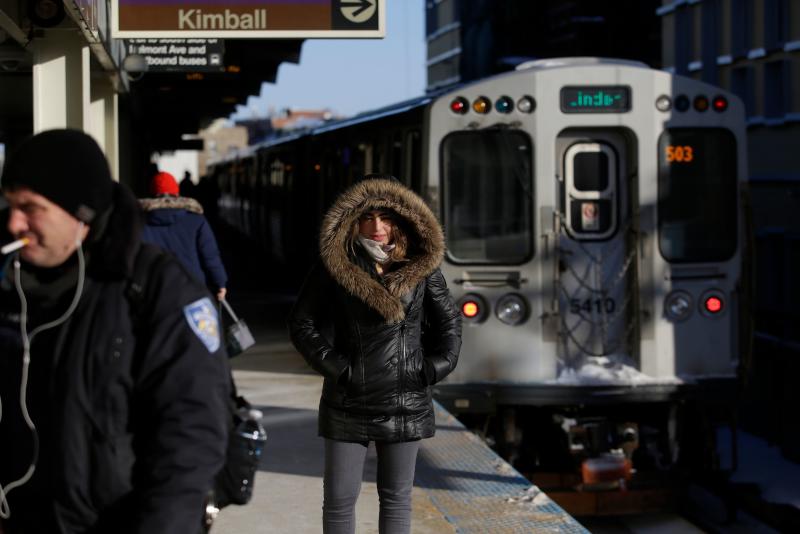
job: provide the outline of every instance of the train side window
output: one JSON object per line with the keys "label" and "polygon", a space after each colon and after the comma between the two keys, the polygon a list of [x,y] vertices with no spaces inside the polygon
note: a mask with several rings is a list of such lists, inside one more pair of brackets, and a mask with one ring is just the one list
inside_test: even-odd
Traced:
{"label": "train side window", "polygon": [[413,189],[418,192],[423,192],[423,188],[428,185],[422,183],[421,137],[419,130],[413,130],[406,134],[406,159],[404,167],[405,169],[405,183],[410,184]]}
{"label": "train side window", "polygon": [[402,132],[397,132],[392,136],[391,145],[391,154],[390,171],[391,175],[395,177],[402,182],[404,179],[402,166],[403,160],[403,151]]}
{"label": "train side window", "polygon": [[523,132],[515,130],[482,130],[451,133],[441,144],[443,216],[449,261],[462,264],[521,264],[533,257],[533,151],[531,138]]}
{"label": "train side window", "polygon": [[737,237],[737,149],[735,137],[729,130],[718,128],[671,128],[660,135],[658,146],[658,212],[659,248],[664,259],[671,262],[706,262],[727,260],[735,253]]}

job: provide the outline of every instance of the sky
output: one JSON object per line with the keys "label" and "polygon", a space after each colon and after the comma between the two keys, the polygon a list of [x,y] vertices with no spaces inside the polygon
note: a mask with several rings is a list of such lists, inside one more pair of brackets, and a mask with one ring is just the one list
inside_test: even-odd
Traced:
{"label": "sky", "polygon": [[285,108],[300,109],[329,109],[336,114],[348,116],[424,94],[426,79],[426,62],[424,0],[387,0],[386,36],[383,40],[367,39],[308,39],[303,43],[299,64],[285,62],[280,65],[275,84],[263,83],[260,94],[249,98],[246,106],[238,106],[231,119],[265,117],[271,107],[277,112]]}

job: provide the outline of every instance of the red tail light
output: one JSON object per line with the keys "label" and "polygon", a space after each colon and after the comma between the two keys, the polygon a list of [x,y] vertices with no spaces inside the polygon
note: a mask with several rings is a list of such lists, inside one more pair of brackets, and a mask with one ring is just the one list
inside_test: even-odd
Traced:
{"label": "red tail light", "polygon": [[487,317],[489,308],[487,302],[480,294],[474,293],[468,293],[459,299],[458,304],[465,322],[474,324],[478,324],[484,321]]}
{"label": "red tail light", "polygon": [[723,303],[722,299],[716,296],[710,296],[706,298],[704,303],[705,309],[708,313],[712,314],[716,314],[721,312],[723,308]]}
{"label": "red tail light", "polygon": [[477,317],[480,313],[480,307],[476,301],[467,301],[463,302],[461,309],[464,316],[468,318],[472,318]]}
{"label": "red tail light", "polygon": [[450,103],[450,108],[453,113],[459,114],[463,114],[467,113],[468,109],[468,102],[462,97],[457,97]]}
{"label": "red tail light", "polygon": [[728,106],[728,102],[726,98],[722,96],[716,96],[712,102],[712,106],[714,110],[718,112],[722,112],[726,110]]}

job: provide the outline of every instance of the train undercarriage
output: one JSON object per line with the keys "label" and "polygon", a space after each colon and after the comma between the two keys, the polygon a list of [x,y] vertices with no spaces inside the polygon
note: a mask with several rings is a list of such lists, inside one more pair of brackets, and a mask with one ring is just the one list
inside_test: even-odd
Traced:
{"label": "train undercarriage", "polygon": [[[435,398],[520,472],[574,516],[593,516],[635,514],[678,509],[687,484],[723,480],[732,466],[720,466],[719,447],[730,447],[736,459],[736,400],[737,384],[735,379],[714,379],[691,385],[565,387],[561,386],[471,385],[438,386],[434,388]],[[717,428],[727,426],[729,439],[722,443],[717,441]]]}

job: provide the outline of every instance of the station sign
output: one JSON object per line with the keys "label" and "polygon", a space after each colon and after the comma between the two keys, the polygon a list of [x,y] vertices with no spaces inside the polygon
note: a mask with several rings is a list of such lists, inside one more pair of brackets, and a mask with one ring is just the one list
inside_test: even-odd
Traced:
{"label": "station sign", "polygon": [[148,68],[148,72],[220,72],[225,70],[224,57],[224,39],[185,39],[175,38],[151,39],[139,38],[124,40],[127,55],[137,54],[144,57]]}
{"label": "station sign", "polygon": [[112,38],[372,38],[382,38],[385,34],[386,0],[111,0],[112,16]]}

